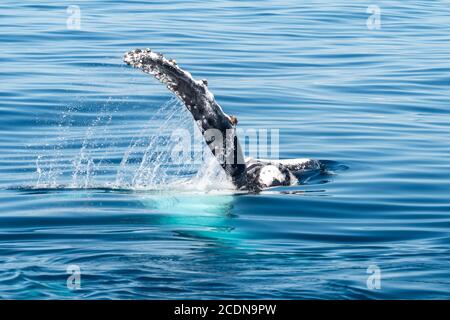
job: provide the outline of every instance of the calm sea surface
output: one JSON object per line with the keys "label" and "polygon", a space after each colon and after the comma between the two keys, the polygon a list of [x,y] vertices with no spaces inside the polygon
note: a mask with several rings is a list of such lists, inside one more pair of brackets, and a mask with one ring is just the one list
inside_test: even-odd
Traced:
{"label": "calm sea surface", "polygon": [[[391,299],[450,299],[450,1],[85,1],[2,1],[0,5],[0,298],[25,299],[173,299],[178,298]],[[310,158],[322,160],[326,170],[306,174],[300,185],[273,189],[257,194],[234,194],[225,191],[220,173],[212,167],[211,160],[191,165],[171,166],[161,149],[170,148],[163,134],[178,128],[193,128],[188,114],[155,79],[123,65],[122,56],[127,50],[149,47],[166,54],[199,79],[205,78],[225,112],[238,116],[240,129],[279,131],[279,158]]]}

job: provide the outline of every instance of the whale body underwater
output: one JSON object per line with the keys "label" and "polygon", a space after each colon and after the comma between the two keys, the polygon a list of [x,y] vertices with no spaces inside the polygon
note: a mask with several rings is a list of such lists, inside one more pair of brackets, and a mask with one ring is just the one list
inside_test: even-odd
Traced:
{"label": "whale body underwater", "polygon": [[165,58],[163,54],[155,52],[149,49],[136,49],[125,53],[124,58],[125,63],[153,76],[162,83],[181,100],[193,117],[206,143],[237,190],[245,190],[257,192],[270,187],[294,185],[298,183],[300,175],[307,170],[319,170],[324,169],[320,161],[311,159],[295,159],[273,160],[244,158],[242,150],[236,134],[237,118],[226,114],[219,105],[210,91],[206,80],[195,80],[190,73],[180,68],[175,60]]}

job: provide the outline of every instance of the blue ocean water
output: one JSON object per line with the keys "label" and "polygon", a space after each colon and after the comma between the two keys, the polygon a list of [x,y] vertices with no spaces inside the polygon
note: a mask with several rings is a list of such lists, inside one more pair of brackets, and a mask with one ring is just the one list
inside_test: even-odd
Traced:
{"label": "blue ocean water", "polygon": [[[3,1],[0,9],[0,298],[25,299],[174,299],[178,298],[371,299],[450,299],[450,30],[448,1],[209,1]],[[204,164],[170,171],[161,158],[150,157],[162,130],[191,125],[190,119],[162,85],[148,76],[123,65],[122,56],[128,50],[148,47],[166,54],[199,79],[205,78],[225,112],[238,116],[240,128],[266,128],[279,130],[279,158],[310,158],[323,160],[328,170],[314,174],[297,186],[276,188],[257,194],[230,194],[210,191],[221,179],[207,175],[189,185],[181,183],[182,175],[195,174]],[[66,284],[74,266],[80,270],[80,289]],[[163,189],[169,182],[181,185],[179,190],[146,189],[148,180]],[[191,190],[195,184],[205,186],[205,190]]]}

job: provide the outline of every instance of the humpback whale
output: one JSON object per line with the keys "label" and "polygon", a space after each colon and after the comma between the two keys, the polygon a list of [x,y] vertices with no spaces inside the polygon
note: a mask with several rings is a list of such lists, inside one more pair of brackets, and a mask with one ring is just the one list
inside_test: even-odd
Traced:
{"label": "humpback whale", "polygon": [[299,174],[304,170],[315,169],[321,169],[321,164],[318,160],[305,159],[269,160],[248,158],[244,159],[242,150],[236,134],[237,118],[231,115],[227,115],[216,101],[214,96],[208,88],[208,82],[204,80],[195,80],[190,73],[180,68],[176,61],[165,57],[161,54],[148,49],[136,49],[125,53],[124,58],[125,63],[153,76],[162,83],[181,100],[191,114],[202,134],[206,143],[224,170],[238,190],[246,190],[257,192],[270,187],[291,185],[297,183]]}

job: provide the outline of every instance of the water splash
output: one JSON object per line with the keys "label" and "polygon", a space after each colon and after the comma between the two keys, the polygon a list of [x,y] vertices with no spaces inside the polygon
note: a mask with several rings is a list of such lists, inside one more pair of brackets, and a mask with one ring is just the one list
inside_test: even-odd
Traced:
{"label": "water splash", "polygon": [[[80,188],[108,188],[138,190],[176,190],[205,191],[234,189],[232,184],[205,144],[201,135],[191,116],[176,98],[172,98],[161,106],[148,121],[142,125],[137,134],[128,139],[124,137],[113,123],[113,114],[110,110],[114,102],[109,99],[83,132],[77,127],[73,126],[73,120],[79,109],[72,106],[62,114],[58,127],[57,138],[47,142],[36,158],[36,188],[55,188],[59,187]],[[190,159],[180,162],[174,162],[173,157],[179,143],[172,133],[180,128],[190,133],[192,150]],[[125,144],[125,140],[132,141]]]}

